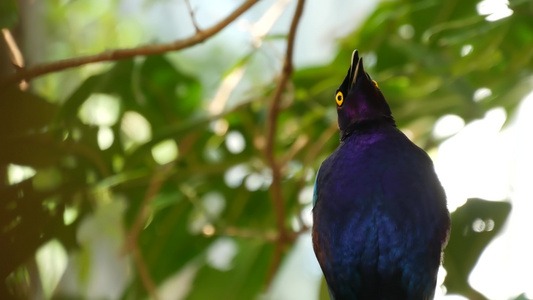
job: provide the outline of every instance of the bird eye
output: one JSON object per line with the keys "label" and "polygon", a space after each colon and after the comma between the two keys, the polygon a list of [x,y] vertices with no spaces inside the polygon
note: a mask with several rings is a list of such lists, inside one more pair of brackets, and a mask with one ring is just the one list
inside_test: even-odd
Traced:
{"label": "bird eye", "polygon": [[335,97],[336,102],[338,106],[341,106],[343,104],[344,98],[343,93],[340,91],[338,91]]}
{"label": "bird eye", "polygon": [[376,87],[378,87],[378,83],[374,80],[372,80]]}

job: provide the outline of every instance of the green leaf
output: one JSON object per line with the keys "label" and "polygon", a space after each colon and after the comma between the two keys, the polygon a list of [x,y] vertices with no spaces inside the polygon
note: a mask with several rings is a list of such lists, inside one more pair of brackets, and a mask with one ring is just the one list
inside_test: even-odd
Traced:
{"label": "green leaf", "polygon": [[[147,264],[152,280],[157,284],[161,283],[170,276],[176,273],[190,261],[204,251],[212,240],[200,234],[192,234],[189,230],[188,217],[192,210],[191,204],[185,201],[181,201],[159,210],[150,218],[150,222],[147,226],[141,233],[139,243],[144,259]],[[128,198],[130,202],[126,217],[128,225],[133,223],[141,206],[147,188],[142,186],[137,188],[124,188],[120,189]],[[143,289],[141,279],[137,277],[134,282],[125,293],[125,297],[137,299],[146,296],[146,290]],[[176,186],[169,185],[164,188],[165,193],[176,190]]]}
{"label": "green leaf", "polygon": [[192,113],[198,111],[202,104],[201,99],[201,85],[196,79],[183,73],[178,70],[162,55],[147,57],[140,69],[140,88],[145,98],[145,103],[143,103],[143,113],[152,124],[157,127],[161,124],[178,123],[190,118]]}
{"label": "green leaf", "polygon": [[131,83],[134,66],[133,60],[122,60],[117,62],[110,70],[100,74],[91,76],[80,85],[65,101],[61,107],[56,122],[61,125],[66,122],[70,124],[77,123],[78,112],[81,106],[89,97],[92,93],[105,93],[119,96],[124,101],[134,102],[134,97]]}
{"label": "green leaf", "polygon": [[[57,107],[40,97],[28,92],[23,92],[16,88],[9,88],[0,92],[0,136],[0,143],[3,145],[0,149],[0,163],[7,165],[11,163],[37,167],[44,167],[49,166],[59,161],[61,157],[59,146],[52,137],[54,131],[50,127],[50,123],[53,119],[57,111]],[[34,150],[39,148],[39,152]]]}
{"label": "green leaf", "polygon": [[[4,187],[0,189],[0,225],[1,230],[0,235],[0,255],[9,258],[0,265],[0,278],[4,278],[29,259],[42,244],[53,238],[57,238],[63,242],[70,250],[76,245],[75,234],[78,222],[66,226],[63,221],[63,215],[66,203],[72,201],[78,184],[72,180],[66,184],[53,190],[41,191],[35,188],[31,178],[17,184]],[[88,212],[84,207],[80,207],[79,220]]]}
{"label": "green leaf", "polygon": [[43,98],[29,92],[24,92],[15,87],[5,89],[0,92],[0,123],[0,140],[5,146],[7,141],[3,141],[4,138],[16,136],[23,136],[29,134],[33,134],[41,130],[51,122],[57,111],[57,107],[47,101]]}
{"label": "green leaf", "polygon": [[216,269],[208,265],[200,269],[193,284],[193,289],[187,298],[189,300],[220,299],[234,300],[247,299],[255,299],[264,286],[268,268],[273,250],[273,245],[264,243],[256,240],[236,240],[238,252],[232,262],[232,269],[225,271]]}
{"label": "green leaf", "polygon": [[530,299],[526,297],[525,294],[521,294],[516,298],[513,300],[528,300]]}
{"label": "green leaf", "polygon": [[4,0],[0,1],[0,29],[3,28],[11,28],[15,26],[17,24],[18,20],[18,9],[16,0]]}
{"label": "green leaf", "polygon": [[450,239],[444,254],[444,267],[447,271],[447,275],[444,284],[449,294],[459,294],[471,299],[478,299],[479,293],[472,288],[468,282],[468,277],[477,262],[480,255],[485,248],[499,232],[505,223],[511,208],[510,202],[500,202],[488,201],[475,198],[469,200],[461,207],[451,214],[451,228]]}

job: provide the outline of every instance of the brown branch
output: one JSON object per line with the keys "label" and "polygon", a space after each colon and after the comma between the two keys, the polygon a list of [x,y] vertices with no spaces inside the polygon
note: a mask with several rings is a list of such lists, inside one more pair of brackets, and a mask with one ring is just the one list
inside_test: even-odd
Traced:
{"label": "brown branch", "polygon": [[161,187],[168,175],[173,169],[175,163],[169,163],[156,170],[152,177],[147,191],[135,220],[130,231],[126,237],[126,242],[122,252],[128,252],[132,253],[139,276],[143,285],[149,294],[151,299],[158,299],[157,291],[145,262],[144,261],[138,245],[138,238],[150,213],[150,207]]}
{"label": "brown branch", "polygon": [[[59,144],[59,148],[68,152],[80,155],[91,161],[99,172],[101,176],[105,178],[111,175],[111,173],[107,166],[105,162],[99,154],[98,152],[87,146],[81,143],[74,142],[70,141],[66,141]],[[52,141],[47,138],[46,140],[52,142]]]}
{"label": "brown branch", "polygon": [[[301,173],[304,174],[300,178],[297,184],[297,189],[298,193],[302,190],[306,183],[306,175],[310,167],[312,159],[316,158],[320,152],[324,147],[329,139],[338,131],[338,127],[337,122],[332,122],[330,126],[325,130],[311,147],[303,159],[303,163],[304,167]],[[296,236],[310,229],[308,225],[306,225],[302,218],[300,214],[298,216],[298,220],[302,227],[299,231],[295,232]]]}
{"label": "brown branch", "polygon": [[[22,54],[16,42],[11,33],[8,29],[5,28],[1,30],[5,42],[8,49],[12,65],[18,70],[24,68],[24,59]],[[20,82],[19,87],[22,90],[26,90],[28,87],[28,82],[24,80]]]}
{"label": "brown branch", "polygon": [[278,233],[274,231],[266,231],[256,230],[248,228],[228,227],[218,227],[213,234],[214,235],[221,236],[234,237],[246,239],[259,239],[262,241],[272,242],[276,242],[279,238],[278,237]]}
{"label": "brown branch", "polygon": [[[302,172],[303,176],[301,176],[297,184],[297,188],[298,194],[306,184],[306,174],[310,167],[311,160],[317,157],[317,156],[326,144],[329,139],[338,131],[338,127],[337,122],[332,122],[328,129],[322,133],[316,142],[312,145],[310,149],[304,157],[303,162],[304,167]],[[310,228],[303,220],[301,215],[299,213],[297,217],[301,227],[298,231],[291,233],[294,240],[301,234],[309,230]]]}
{"label": "brown branch", "polygon": [[[279,235],[277,231],[269,230],[264,231],[255,229],[245,228],[241,228],[229,226],[230,227],[213,227],[213,231],[208,233],[203,232],[206,237],[216,236],[227,237],[232,237],[244,239],[257,239],[263,241],[263,242],[276,243],[279,241]],[[309,227],[302,223],[302,228],[297,231],[289,233],[289,237],[291,241],[295,241],[298,236],[309,230]]]}
{"label": "brown branch", "polygon": [[276,225],[278,232],[278,236],[267,276],[267,285],[270,285],[275,274],[280,265],[284,250],[286,244],[291,241],[291,235],[288,231],[285,225],[285,204],[283,199],[281,181],[281,167],[276,160],[274,147],[275,141],[275,135],[277,127],[277,121],[280,105],[281,98],[292,73],[293,69],[292,59],[293,53],[295,35],[300,18],[302,14],[305,0],[299,0],[293,17],[288,36],[287,48],[282,71],[279,81],[273,95],[269,109],[267,123],[265,156],[272,170],[272,175],[273,179],[270,191],[276,219]]}
{"label": "brown branch", "polygon": [[146,194],[140,207],[139,213],[138,213],[130,231],[128,235],[128,243],[134,242],[136,243],[139,235],[150,213],[150,206],[168,175],[170,174],[174,167],[174,163],[170,163],[160,167],[156,169],[150,181]]}
{"label": "brown branch", "polygon": [[309,166],[309,165],[313,159],[317,157],[326,144],[333,135],[338,132],[339,129],[337,121],[331,123],[329,127],[324,131],[312,146],[311,148],[306,155],[303,162],[305,166]]}
{"label": "brown branch", "polygon": [[189,14],[190,14],[192,23],[195,28],[197,33],[201,31],[196,21],[194,14],[195,14],[193,9],[192,8],[189,0],[185,0],[185,3],[187,7]]}
{"label": "brown branch", "polygon": [[301,191],[306,184],[305,175],[309,169],[312,160],[317,157],[328,141],[334,134],[338,132],[338,127],[337,122],[332,122],[331,124],[320,136],[313,144],[307,152],[302,161],[304,167],[301,173],[304,175],[299,178],[297,187],[297,191]]}
{"label": "brown branch", "polygon": [[46,74],[56,72],[97,62],[112,61],[130,58],[137,56],[143,56],[159,54],[183,49],[200,43],[216,34],[223,29],[252,6],[260,0],[247,0],[239,7],[227,17],[215,25],[207,29],[197,32],[191,37],[165,44],[140,46],[136,48],[110,50],[95,55],[78,57],[39,65],[29,68],[23,68],[17,71],[15,75],[6,78],[0,81],[0,87],[16,83],[22,80],[30,80],[36,77]]}
{"label": "brown branch", "polygon": [[131,250],[137,269],[138,273],[145,288],[150,296],[150,299],[158,300],[158,296],[156,287],[152,280],[150,276],[149,271],[144,261],[140,250],[136,244]]}
{"label": "brown branch", "polygon": [[310,141],[308,136],[304,134],[301,135],[300,134],[294,143],[293,143],[291,147],[286,153],[280,160],[281,161],[283,165],[285,165],[293,159],[298,153],[304,149],[304,148],[309,142]]}

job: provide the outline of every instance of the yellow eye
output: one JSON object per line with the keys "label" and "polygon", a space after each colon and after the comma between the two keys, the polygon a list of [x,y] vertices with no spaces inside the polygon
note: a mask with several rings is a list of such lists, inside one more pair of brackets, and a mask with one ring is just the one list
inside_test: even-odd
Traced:
{"label": "yellow eye", "polygon": [[374,83],[376,87],[378,87],[378,83],[374,80],[372,80]]}
{"label": "yellow eye", "polygon": [[343,104],[344,98],[343,93],[340,91],[338,91],[335,97],[336,102],[338,106],[341,106]]}

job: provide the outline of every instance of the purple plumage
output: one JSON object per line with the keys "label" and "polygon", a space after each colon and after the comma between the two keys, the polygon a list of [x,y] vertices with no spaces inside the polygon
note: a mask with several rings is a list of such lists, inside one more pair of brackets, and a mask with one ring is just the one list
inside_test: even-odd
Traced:
{"label": "purple plumage", "polygon": [[331,298],[337,300],[378,299],[404,299],[417,300],[433,298],[437,273],[441,260],[441,252],[447,241],[450,224],[444,192],[435,173],[432,161],[424,151],[412,143],[396,126],[389,107],[380,90],[364,70],[362,61],[355,50],[350,68],[346,77],[336,94],[339,127],[341,134],[341,144],[322,164],[318,173],[315,185],[313,217],[313,246],[328,285]]}

